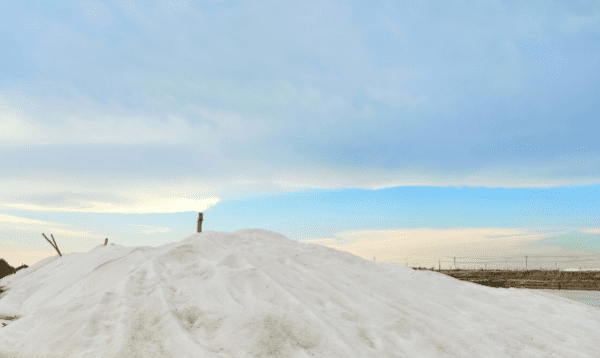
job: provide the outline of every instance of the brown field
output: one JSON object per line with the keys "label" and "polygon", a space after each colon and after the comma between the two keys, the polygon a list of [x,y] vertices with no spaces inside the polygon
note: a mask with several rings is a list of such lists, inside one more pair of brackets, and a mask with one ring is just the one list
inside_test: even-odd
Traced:
{"label": "brown field", "polygon": [[475,283],[493,287],[543,289],[574,290],[589,290],[600,291],[600,271],[571,271],[549,270],[458,270],[445,270],[437,271],[442,273],[464,281],[469,281]]}

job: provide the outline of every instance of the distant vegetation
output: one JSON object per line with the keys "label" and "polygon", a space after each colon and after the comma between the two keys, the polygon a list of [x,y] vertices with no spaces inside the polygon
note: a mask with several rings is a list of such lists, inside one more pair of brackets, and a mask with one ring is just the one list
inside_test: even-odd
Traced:
{"label": "distant vegetation", "polygon": [[600,271],[577,271],[545,270],[441,270],[440,272],[458,279],[492,287],[513,287],[539,289],[545,289],[590,290],[600,291]]}
{"label": "distant vegetation", "polygon": [[0,279],[8,275],[13,274],[16,272],[14,267],[13,267],[7,263],[4,259],[0,259]]}
{"label": "distant vegetation", "polygon": [[12,267],[11,265],[7,263],[7,261],[1,258],[0,259],[0,279],[4,277],[15,273],[20,270],[24,268],[27,268],[28,266],[24,264],[16,268]]}

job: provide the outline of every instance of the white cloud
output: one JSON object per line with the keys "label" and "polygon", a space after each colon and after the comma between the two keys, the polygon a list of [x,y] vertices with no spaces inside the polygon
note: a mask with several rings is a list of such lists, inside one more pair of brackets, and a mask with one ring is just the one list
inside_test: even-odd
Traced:
{"label": "white cloud", "polygon": [[65,122],[52,126],[46,126],[45,130],[46,134],[42,140],[39,139],[35,141],[30,138],[22,138],[21,143],[26,144],[77,144],[91,144],[95,143],[102,144],[142,144],[146,143],[173,144],[189,143],[194,138],[210,139],[210,132],[207,126],[196,128],[192,128],[184,117],[175,114],[169,115],[163,118],[155,115],[131,115],[106,112],[80,111],[67,112],[63,110],[54,113],[60,113]]}
{"label": "white cloud", "polygon": [[[162,114],[141,111],[136,113],[117,107],[110,108],[98,106],[95,102],[76,93],[76,99],[48,101],[35,99],[15,92],[12,105],[6,100],[0,104],[0,139],[4,145],[67,145],[90,144],[151,144],[187,146],[208,153],[217,153],[218,144],[227,140],[236,139],[232,142],[226,142],[231,147],[247,141],[259,139],[269,131],[269,125],[265,119],[259,116],[242,114],[232,110],[211,109],[205,106],[189,103],[175,111],[166,112]],[[33,112],[24,109],[33,107],[37,110]]]}
{"label": "white cloud", "polygon": [[83,120],[71,115],[71,119],[67,131],[68,135],[65,135],[61,138],[63,142],[80,143],[126,143],[130,144],[137,143],[163,143],[174,144],[189,141],[194,132],[198,131],[190,127],[184,118],[174,115],[168,115],[166,121],[161,121],[156,118],[141,116],[125,116],[105,115],[102,119],[93,121]]}
{"label": "white cloud", "polygon": [[0,222],[15,223],[20,224],[41,225],[62,225],[64,224],[55,223],[51,223],[43,221],[31,219],[4,214],[0,214]]}
{"label": "white cloud", "polygon": [[124,205],[101,202],[89,202],[90,207],[85,208],[57,207],[43,206],[31,204],[2,204],[6,207],[23,210],[38,211],[67,212],[100,213],[125,213],[129,214],[138,213],[169,213],[193,211],[202,211],[216,204],[220,200],[216,198],[196,199],[192,199],[177,197],[167,197],[163,198],[155,198],[141,199],[131,205]]}
{"label": "white cloud", "polygon": [[597,234],[600,234],[600,228],[584,228],[579,230],[583,233]]}
{"label": "white cloud", "polygon": [[99,235],[93,234],[92,232],[85,230],[68,230],[60,228],[51,228],[47,230],[51,230],[53,235],[54,234],[72,237],[86,238],[93,239],[100,239],[105,237],[101,235]]}
{"label": "white cloud", "polygon": [[558,251],[556,247],[533,247],[532,243],[565,231],[533,228],[453,228],[449,229],[413,229],[391,230],[357,230],[334,233],[334,238],[321,238],[305,239],[300,241],[319,244],[342,251],[346,251],[369,260],[376,256],[379,261],[417,263],[421,265],[428,265],[437,264],[437,259],[448,260],[448,256],[477,257],[484,257],[521,254],[525,251],[530,254],[548,254]]}
{"label": "white cloud", "polygon": [[[214,144],[219,139],[231,139],[235,138],[238,141],[245,141],[260,138],[269,130],[269,125],[263,118],[254,116],[244,116],[239,113],[229,110],[211,110],[205,107],[192,104],[188,104],[185,109],[196,115],[202,120],[207,121],[201,124],[201,130],[197,128],[193,142],[197,143],[200,136],[203,140]],[[192,122],[198,122],[194,120],[189,120]],[[197,126],[195,124],[191,127]]]}
{"label": "white cloud", "polygon": [[[0,206],[38,211],[138,213],[157,213],[191,211],[201,211],[216,204],[223,193],[227,193],[233,188],[237,190],[248,189],[252,184],[241,183],[235,178],[221,184],[202,181],[192,177],[178,177],[167,180],[158,180],[152,177],[124,179],[116,175],[102,176],[74,173],[59,173],[51,172],[38,179],[26,175],[0,180]],[[36,200],[37,196],[43,198],[49,195],[61,198],[66,195],[69,200],[67,205],[44,205],[41,200]]]}
{"label": "white cloud", "polygon": [[434,165],[427,167],[416,164],[391,169],[368,165],[368,163],[350,163],[327,170],[320,170],[313,168],[292,168],[276,173],[271,177],[270,182],[286,190],[293,191],[310,188],[328,189],[349,188],[356,188],[376,190],[401,186],[440,186],[444,187],[455,186],[467,186],[497,188],[536,188],[557,187],[573,185],[596,185],[600,178],[593,176],[568,177],[555,175],[558,166],[553,161],[544,166],[538,164],[538,168],[527,167],[516,164],[509,168],[498,166],[490,166],[476,171],[468,172],[456,170],[436,170]]}
{"label": "white cloud", "polygon": [[[36,53],[42,74],[30,86],[31,97],[10,102],[4,95],[5,107],[0,108],[0,140],[7,145],[47,144],[165,144],[190,148],[211,158],[216,169],[201,171],[202,179],[216,190],[230,190],[232,182],[244,179],[261,183],[270,190],[314,187],[329,188],[353,187],[378,188],[407,185],[543,186],[597,182],[597,178],[565,178],[562,172],[543,182],[530,166],[509,178],[512,165],[487,170],[473,167],[479,173],[438,175],[434,165],[421,171],[401,168],[395,162],[383,169],[365,158],[358,166],[348,169],[354,158],[336,163],[339,149],[351,148],[358,140],[375,145],[387,140],[391,133],[361,134],[371,123],[398,122],[403,113],[372,116],[373,111],[367,104],[361,112],[354,112],[349,100],[362,91],[371,99],[393,107],[416,106],[427,101],[430,90],[409,91],[411,81],[430,82],[438,68],[426,62],[416,63],[420,56],[430,55],[431,39],[445,41],[459,33],[469,32],[468,42],[477,43],[470,36],[489,37],[490,44],[511,44],[520,32],[494,23],[483,31],[475,31],[480,25],[461,25],[440,36],[437,26],[446,27],[445,20],[434,26],[410,27],[390,4],[384,12],[375,12],[375,22],[361,25],[353,20],[360,8],[328,2],[273,3],[272,7],[250,2],[232,6],[211,16],[191,4],[186,12],[155,12],[135,7],[129,2],[120,5],[129,12],[129,24],[113,23],[114,31],[104,36],[122,35],[122,43],[102,41],[78,30],[69,23],[53,24],[61,36],[49,30],[39,36]],[[328,125],[344,121],[339,131],[350,135],[327,143],[331,147],[317,153],[296,155],[277,146],[290,132],[310,126],[311,130],[296,141],[310,147],[318,147]],[[114,204],[107,199],[88,202],[90,212],[126,212],[145,209]],[[109,7],[95,0],[85,3],[88,20],[111,18]],[[91,175],[77,170],[75,163],[56,160],[71,180],[92,182]],[[42,205],[38,203],[12,202],[36,210],[77,211],[64,205]],[[443,55],[458,44],[450,40],[432,58],[442,71],[448,68]],[[428,131],[426,137],[397,140],[406,146],[433,143],[440,138]],[[178,210],[200,203],[144,204],[152,210]],[[397,45],[412,45],[411,50],[385,54],[368,48],[380,41],[391,50],[398,51]],[[376,58],[382,56],[389,60],[405,55],[407,61],[394,62],[396,67],[378,68]],[[18,190],[26,192],[28,185],[47,187],[51,180],[30,181]],[[401,67],[411,62],[428,74],[422,79],[417,72]],[[102,189],[97,181],[91,190],[112,195],[119,189]],[[147,172],[117,179],[123,181],[145,179]],[[119,168],[107,165],[107,176],[119,176]],[[511,15],[502,9],[502,21],[512,20]],[[159,175],[182,176],[152,168]],[[456,58],[469,54],[458,48]],[[82,185],[76,190],[83,192],[91,189]],[[583,24],[589,24],[588,18],[575,20]],[[480,45],[473,45],[477,53],[483,51]],[[438,153],[416,159],[431,159]],[[417,13],[429,13],[419,6]],[[412,128],[398,133],[403,137]]]}
{"label": "white cloud", "polygon": [[24,142],[33,143],[44,137],[44,133],[35,125],[24,119],[22,115],[15,110],[0,104],[0,141],[4,145],[16,145]]}
{"label": "white cloud", "polygon": [[86,230],[74,230],[65,228],[66,225],[62,223],[50,222],[43,221],[10,215],[4,214],[0,214],[0,228],[7,230],[15,230],[20,231],[42,233],[40,232],[54,233],[54,234],[72,237],[91,238],[96,239],[101,237],[100,235],[96,235]]}

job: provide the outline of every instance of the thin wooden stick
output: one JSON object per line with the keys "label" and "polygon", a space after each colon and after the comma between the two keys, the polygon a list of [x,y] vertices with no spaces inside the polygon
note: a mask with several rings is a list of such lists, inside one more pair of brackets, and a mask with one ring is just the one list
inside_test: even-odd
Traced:
{"label": "thin wooden stick", "polygon": [[[48,239],[46,235],[43,232],[42,234],[45,238],[55,249],[57,251],[60,257],[61,256],[62,258],[62,255],[59,250],[55,242],[54,243]],[[51,234],[53,241],[54,239],[52,235],[53,234]]]}
{"label": "thin wooden stick", "polygon": [[56,251],[56,248],[52,241],[49,240],[43,232],[42,234],[44,237],[50,244],[53,248],[55,248]]}
{"label": "thin wooden stick", "polygon": [[57,245],[52,234],[51,235],[52,239],[56,248],[56,249],[61,257],[62,257],[62,255],[59,250]]}

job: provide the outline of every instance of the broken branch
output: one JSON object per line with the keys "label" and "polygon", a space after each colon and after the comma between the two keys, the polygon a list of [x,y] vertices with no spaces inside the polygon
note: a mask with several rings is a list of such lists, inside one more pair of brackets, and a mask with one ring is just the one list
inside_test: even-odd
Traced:
{"label": "broken branch", "polygon": [[53,238],[54,243],[48,239],[46,235],[43,232],[42,234],[47,241],[52,245],[61,257],[62,257],[62,255],[59,250],[57,245],[56,244],[52,235],[51,233],[52,240]]}
{"label": "broken branch", "polygon": [[44,237],[52,246],[53,247],[56,249],[56,248],[52,241],[49,240],[43,232],[42,234]]}
{"label": "broken branch", "polygon": [[54,238],[52,234],[51,235],[52,239],[54,243],[54,245],[60,256],[62,256],[59,250]]}

